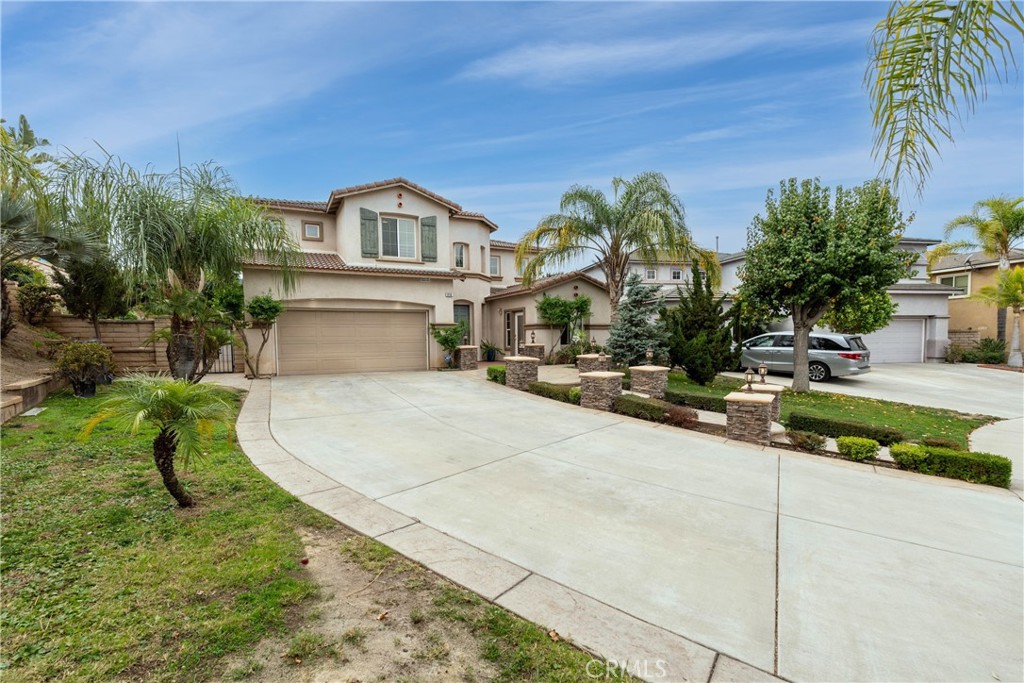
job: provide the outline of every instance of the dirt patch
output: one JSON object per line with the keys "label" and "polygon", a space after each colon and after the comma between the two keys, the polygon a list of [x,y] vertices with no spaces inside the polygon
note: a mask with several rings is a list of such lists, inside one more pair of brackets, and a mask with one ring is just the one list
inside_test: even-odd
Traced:
{"label": "dirt patch", "polygon": [[46,376],[52,374],[52,365],[50,360],[40,356],[37,352],[46,348],[46,340],[53,338],[53,334],[19,321],[17,326],[4,338],[0,347],[0,381],[5,385],[24,380]]}
{"label": "dirt patch", "polygon": [[307,551],[305,570],[320,587],[320,593],[290,625],[290,633],[264,640],[244,655],[228,659],[221,680],[240,680],[260,682],[317,683],[388,681],[489,681],[498,674],[495,666],[483,658],[482,637],[459,606],[470,595],[436,574],[343,527],[310,532],[304,535]]}

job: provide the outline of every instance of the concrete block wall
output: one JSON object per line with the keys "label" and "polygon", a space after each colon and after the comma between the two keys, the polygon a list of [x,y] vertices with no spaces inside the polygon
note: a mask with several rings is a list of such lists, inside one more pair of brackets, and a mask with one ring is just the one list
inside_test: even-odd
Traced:
{"label": "concrete block wall", "polygon": [[973,349],[978,347],[981,336],[981,330],[970,329],[968,330],[949,330],[948,333],[949,342],[952,344],[957,344],[965,348]]}

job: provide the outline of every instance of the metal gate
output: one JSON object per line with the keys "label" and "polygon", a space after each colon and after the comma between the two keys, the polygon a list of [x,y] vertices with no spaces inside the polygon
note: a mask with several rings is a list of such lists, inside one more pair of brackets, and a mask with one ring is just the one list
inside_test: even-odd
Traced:
{"label": "metal gate", "polygon": [[232,344],[227,344],[219,348],[218,358],[212,364],[209,373],[234,373],[234,348]]}

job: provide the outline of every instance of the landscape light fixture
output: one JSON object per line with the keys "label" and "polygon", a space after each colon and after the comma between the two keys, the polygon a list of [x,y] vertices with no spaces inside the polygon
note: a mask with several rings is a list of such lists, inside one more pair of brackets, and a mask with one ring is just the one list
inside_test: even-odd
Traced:
{"label": "landscape light fixture", "polygon": [[745,391],[752,392],[752,384],[755,376],[755,372],[753,368],[748,366],[747,370],[745,372],[744,377],[747,385]]}
{"label": "landscape light fixture", "polygon": [[652,348],[648,347],[645,353],[646,361],[646,365],[652,365],[653,357],[654,357],[654,353]]}
{"label": "landscape light fixture", "polygon": [[765,385],[766,381],[766,377],[768,369],[767,365],[762,361],[757,368],[757,372],[760,377],[760,383]]}

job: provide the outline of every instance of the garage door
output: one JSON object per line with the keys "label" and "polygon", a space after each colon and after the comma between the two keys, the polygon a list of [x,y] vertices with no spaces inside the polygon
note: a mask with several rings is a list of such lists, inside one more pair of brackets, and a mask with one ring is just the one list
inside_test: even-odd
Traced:
{"label": "garage door", "polygon": [[871,353],[870,363],[924,362],[924,320],[919,318],[894,318],[887,327],[877,332],[862,336],[864,341]]}
{"label": "garage door", "polygon": [[291,310],[283,313],[278,322],[278,343],[279,373],[283,375],[339,373],[362,371],[423,370],[428,367],[426,314],[422,312],[366,311],[301,311]]}

